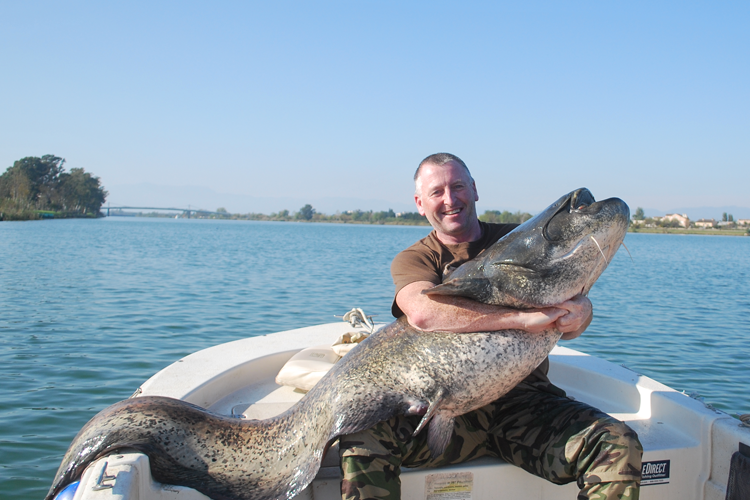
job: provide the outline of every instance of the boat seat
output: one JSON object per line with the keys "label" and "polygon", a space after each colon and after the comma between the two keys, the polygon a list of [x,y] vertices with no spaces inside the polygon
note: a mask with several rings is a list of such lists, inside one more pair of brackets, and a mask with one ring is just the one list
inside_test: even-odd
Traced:
{"label": "boat seat", "polygon": [[330,345],[320,345],[304,349],[294,355],[286,362],[277,375],[275,380],[278,385],[283,385],[295,388],[304,391],[309,391],[334,365],[341,358]]}
{"label": "boat seat", "polygon": [[303,349],[291,357],[283,366],[276,377],[276,383],[304,391],[309,391],[337,362],[360,342],[369,336],[364,332],[348,332],[341,336],[331,345],[319,345]]}

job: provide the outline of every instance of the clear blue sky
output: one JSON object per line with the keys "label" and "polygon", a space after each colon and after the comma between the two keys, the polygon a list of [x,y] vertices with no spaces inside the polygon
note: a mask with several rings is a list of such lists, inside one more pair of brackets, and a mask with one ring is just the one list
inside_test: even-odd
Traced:
{"label": "clear blue sky", "polygon": [[598,198],[619,196],[632,205],[664,210],[702,206],[750,205],[750,4],[746,2],[366,2],[81,2],[5,1],[0,4],[0,169],[23,157],[52,153],[67,159],[66,168],[82,167],[100,177],[114,200],[127,185],[198,186],[229,195],[307,199],[344,196],[383,200],[394,207],[411,207],[413,170],[423,157],[438,150],[456,153],[467,162],[478,184],[481,209],[539,210],[568,190],[587,185]]}

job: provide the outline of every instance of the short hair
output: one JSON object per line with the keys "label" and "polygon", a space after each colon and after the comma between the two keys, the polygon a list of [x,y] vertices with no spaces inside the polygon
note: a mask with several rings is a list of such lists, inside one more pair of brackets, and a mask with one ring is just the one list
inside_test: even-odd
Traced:
{"label": "short hair", "polygon": [[441,166],[451,161],[454,161],[463,167],[471,180],[474,181],[469,170],[464,161],[455,155],[442,152],[444,153],[437,153],[430,155],[422,160],[415,172],[414,177],[414,182],[416,184],[424,164],[431,164]]}

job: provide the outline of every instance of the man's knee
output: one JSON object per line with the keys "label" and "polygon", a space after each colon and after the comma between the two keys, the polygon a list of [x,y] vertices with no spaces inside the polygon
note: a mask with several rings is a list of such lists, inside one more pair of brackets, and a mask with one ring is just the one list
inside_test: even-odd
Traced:
{"label": "man's knee", "polygon": [[579,459],[582,463],[579,485],[584,484],[588,485],[619,482],[640,484],[642,455],[643,449],[636,432],[626,424],[614,419],[606,419],[606,420],[598,422],[589,438],[588,451]]}

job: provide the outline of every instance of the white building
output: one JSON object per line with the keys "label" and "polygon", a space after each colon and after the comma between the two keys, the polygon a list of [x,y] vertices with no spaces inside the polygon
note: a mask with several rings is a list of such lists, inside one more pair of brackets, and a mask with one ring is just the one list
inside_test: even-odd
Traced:
{"label": "white building", "polygon": [[690,220],[686,214],[679,214],[675,213],[673,214],[666,214],[663,219],[671,221],[675,220],[683,227],[687,228],[690,224]]}
{"label": "white building", "polygon": [[713,219],[700,219],[696,221],[694,223],[697,227],[710,228],[716,227],[717,223],[716,219],[711,218]]}

